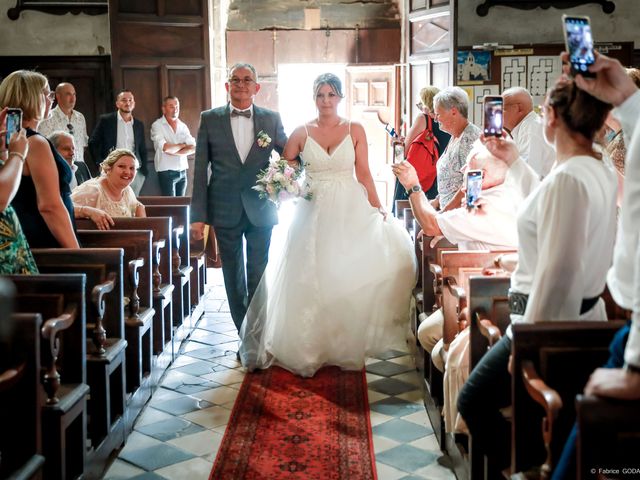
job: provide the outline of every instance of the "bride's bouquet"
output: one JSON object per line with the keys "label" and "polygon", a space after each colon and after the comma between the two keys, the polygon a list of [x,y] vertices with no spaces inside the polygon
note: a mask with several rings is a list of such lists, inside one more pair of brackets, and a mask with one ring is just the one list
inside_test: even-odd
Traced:
{"label": "bride's bouquet", "polygon": [[311,200],[312,194],[307,185],[301,186],[298,180],[302,175],[301,169],[297,169],[289,165],[286,159],[282,158],[270,160],[269,167],[258,173],[256,185],[251,188],[259,192],[260,198],[266,198],[278,205],[282,202],[290,199],[299,198],[303,198],[306,200]]}

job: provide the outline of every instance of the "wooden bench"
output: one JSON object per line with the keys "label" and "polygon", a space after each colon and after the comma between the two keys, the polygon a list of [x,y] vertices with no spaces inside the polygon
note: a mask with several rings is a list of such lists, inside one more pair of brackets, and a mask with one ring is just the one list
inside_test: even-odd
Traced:
{"label": "wooden bench", "polygon": [[40,385],[40,331],[42,324],[41,314],[12,314],[14,289],[8,281],[0,279],[0,360],[0,446],[0,478],[40,478],[45,460],[42,454],[41,421],[42,389]]}
{"label": "wooden bench", "polygon": [[[205,293],[207,261],[206,263],[205,245],[203,241],[195,241],[190,238],[190,213],[191,197],[139,196],[138,200],[146,206],[163,205],[176,205],[189,207],[188,215],[184,222],[185,230],[182,242],[189,243],[189,265],[191,266],[190,281],[190,302],[192,311],[194,316],[194,320],[198,319],[204,311],[204,307],[202,303]],[[215,246],[215,234],[211,229],[210,231],[213,236],[213,241]]]}
{"label": "wooden bench", "polygon": [[42,425],[43,453],[46,460],[44,468],[44,478],[59,479],[83,478],[84,474],[86,457],[87,421],[86,405],[89,388],[86,382],[86,363],[85,276],[81,274],[68,274],[62,275],[43,274],[39,275],[11,275],[4,277],[16,284],[16,311],[23,313],[40,313],[45,320],[41,330],[41,359],[44,370],[42,381],[47,400],[42,407]]}
{"label": "wooden bench", "polygon": [[[637,456],[640,448],[640,401],[624,401],[591,396],[577,395],[576,404],[578,429],[577,450],[577,467],[576,478],[585,479],[598,479],[594,472],[607,478],[613,478],[619,474],[619,478],[637,478],[638,474]],[[610,476],[604,475],[604,469],[611,469]],[[624,467],[631,470],[623,471]]]}
{"label": "wooden bench", "polygon": [[512,388],[512,472],[518,472],[542,465],[542,474],[548,476],[554,463],[558,459],[575,420],[574,399],[583,389],[591,373],[606,362],[609,356],[608,347],[613,337],[625,322],[618,321],[572,321],[563,322],[556,321],[531,324],[513,324],[512,329],[513,379]]}
{"label": "wooden bench", "polygon": [[[121,247],[124,253],[123,262],[128,272],[124,275],[124,297],[128,303],[126,307],[125,318],[125,338],[127,342],[126,353],[126,393],[133,394],[142,384],[144,379],[150,375],[152,368],[153,346],[153,322],[155,311],[152,306],[151,292],[153,283],[151,266],[152,262],[152,234],[149,230],[109,231],[100,231],[78,230],[77,235],[80,243],[86,247],[97,248],[112,248]],[[151,391],[142,396],[148,397]]]}
{"label": "wooden bench", "polygon": [[85,248],[81,249],[33,249],[32,252],[41,273],[82,273],[86,274],[87,336],[87,380],[91,394],[88,404],[89,422],[89,436],[92,448],[88,455],[87,474],[99,476],[106,465],[111,453],[122,445],[125,439],[124,423],[126,378],[125,365],[125,349],[127,345],[124,325],[123,250],[119,248]]}

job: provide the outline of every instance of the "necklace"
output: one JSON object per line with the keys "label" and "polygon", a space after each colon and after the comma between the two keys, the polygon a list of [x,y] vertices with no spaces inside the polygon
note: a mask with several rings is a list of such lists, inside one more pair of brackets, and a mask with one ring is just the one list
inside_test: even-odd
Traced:
{"label": "necklace", "polygon": [[342,118],[338,117],[337,123],[336,123],[332,125],[321,125],[321,123],[319,117],[317,117],[317,122],[318,128],[334,128],[338,126],[342,123]]}

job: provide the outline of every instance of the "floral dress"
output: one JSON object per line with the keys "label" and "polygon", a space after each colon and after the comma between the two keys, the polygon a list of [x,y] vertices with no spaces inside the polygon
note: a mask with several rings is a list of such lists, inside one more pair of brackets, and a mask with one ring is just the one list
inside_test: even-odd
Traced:
{"label": "floral dress", "polygon": [[22,230],[17,215],[10,205],[4,211],[0,212],[0,274],[4,275],[13,274],[37,274],[38,270],[26,239]]}

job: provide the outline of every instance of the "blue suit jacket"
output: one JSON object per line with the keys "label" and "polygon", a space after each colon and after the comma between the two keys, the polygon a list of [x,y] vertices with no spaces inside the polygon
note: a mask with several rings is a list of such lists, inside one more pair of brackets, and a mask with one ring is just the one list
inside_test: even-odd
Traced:
{"label": "blue suit jacket", "polygon": [[[89,139],[89,149],[93,160],[99,173],[99,165],[116,146],[117,142],[117,112],[113,112],[101,116]],[[134,132],[134,152],[140,163],[140,172],[147,176],[148,171],[147,162],[147,152],[145,142],[144,125],[141,121],[134,118],[133,130]]]}
{"label": "blue suit jacket", "polygon": [[[244,211],[252,224],[258,227],[274,226],[278,221],[277,210],[274,204],[268,200],[259,198],[259,193],[251,188],[256,185],[257,174],[268,166],[270,155],[274,148],[281,154],[287,141],[279,113],[253,105],[254,130],[256,138],[244,163],[240,159],[233,137],[230,120],[230,109],[228,105],[203,112],[197,138],[191,216],[192,222],[204,222],[210,225],[230,228],[238,224]],[[270,145],[264,148],[257,145],[257,136],[263,130],[272,140]],[[210,166],[211,176],[207,177]]]}

